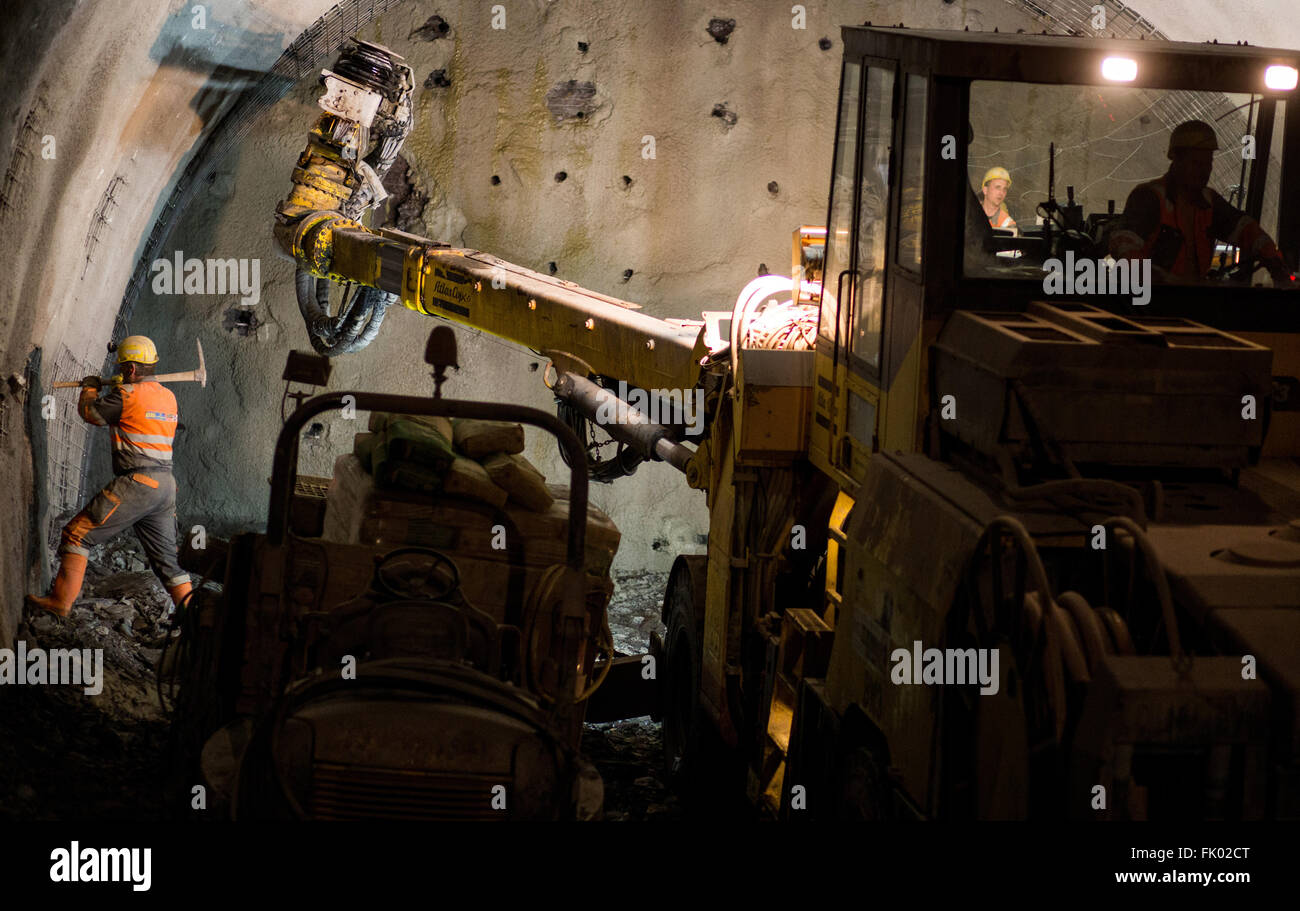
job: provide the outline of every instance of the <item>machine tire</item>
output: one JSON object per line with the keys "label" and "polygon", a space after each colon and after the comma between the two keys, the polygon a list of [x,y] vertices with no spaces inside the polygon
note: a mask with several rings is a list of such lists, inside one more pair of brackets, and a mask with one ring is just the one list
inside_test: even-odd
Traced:
{"label": "machine tire", "polygon": [[695,555],[680,555],[675,561],[665,592],[663,618],[667,628],[664,641],[662,733],[665,771],[670,784],[689,807],[697,808],[713,802],[725,789],[715,787],[722,766],[723,744],[700,701],[703,629],[707,568],[707,557]]}

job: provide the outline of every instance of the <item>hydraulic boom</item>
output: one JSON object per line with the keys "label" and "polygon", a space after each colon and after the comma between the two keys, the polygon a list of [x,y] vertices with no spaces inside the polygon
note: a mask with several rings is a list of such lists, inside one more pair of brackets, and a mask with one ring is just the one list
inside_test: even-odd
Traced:
{"label": "hydraulic boom", "polygon": [[363,321],[354,310],[333,317],[315,312],[309,275],[335,282],[351,282],[383,292],[412,310],[462,323],[532,348],[553,361],[559,374],[614,376],[637,388],[693,389],[700,380],[700,359],[707,354],[702,337],[703,322],[657,319],[638,312],[638,306],[512,264],[475,250],[461,249],[393,229],[370,230],[360,222],[362,212],[386,198],[379,183],[410,128],[410,71],[393,52],[361,41],[323,75],[322,113],[294,170],[292,191],[277,207],[275,235],[280,247],[299,263],[299,300],[310,327],[326,333],[344,331],[350,319],[355,338]]}

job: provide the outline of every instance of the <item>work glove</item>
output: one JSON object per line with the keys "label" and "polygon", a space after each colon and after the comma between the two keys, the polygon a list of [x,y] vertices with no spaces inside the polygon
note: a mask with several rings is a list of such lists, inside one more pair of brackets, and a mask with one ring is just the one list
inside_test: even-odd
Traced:
{"label": "work glove", "polygon": [[83,389],[90,388],[97,391],[101,389],[103,385],[103,380],[97,375],[88,375],[82,379],[80,384]]}

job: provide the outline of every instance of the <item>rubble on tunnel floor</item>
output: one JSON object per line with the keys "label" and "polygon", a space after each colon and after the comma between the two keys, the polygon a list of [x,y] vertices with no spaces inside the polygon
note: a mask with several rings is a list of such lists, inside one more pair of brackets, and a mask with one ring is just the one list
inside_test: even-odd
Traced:
{"label": "rubble on tunnel floor", "polygon": [[[682,817],[683,809],[677,797],[671,793],[663,772],[661,725],[646,717],[586,725],[582,741],[582,750],[601,772],[605,789],[604,820],[609,821],[646,821],[676,819]],[[607,609],[616,652],[627,655],[645,653],[651,632],[663,634],[664,628],[659,616],[668,573],[648,571],[614,573],[615,589]]]}
{"label": "rubble on tunnel floor", "polygon": [[78,686],[6,686],[0,704],[0,792],[8,796],[0,805],[0,819],[21,820],[83,819],[152,821],[174,818],[167,805],[168,720],[160,705],[155,680],[161,649],[145,645],[166,635],[168,596],[146,565],[138,540],[128,535],[93,549],[83,589],[67,620],[27,610],[16,635],[30,649],[103,649],[101,691],[93,696]]}
{"label": "rubble on tunnel floor", "polygon": [[[189,807],[178,802],[188,789],[180,787],[170,760],[170,720],[159,700],[155,677],[162,650],[154,646],[167,635],[169,598],[148,568],[138,541],[129,534],[92,550],[83,590],[67,620],[27,611],[16,637],[32,649],[103,649],[102,692],[90,696],[77,686],[8,686],[0,703],[0,794],[0,820],[63,820],[78,819],[156,821],[185,818]],[[605,785],[604,820],[644,821],[680,818],[682,809],[663,776],[660,725],[646,717],[586,726],[581,747],[600,771]],[[608,613],[618,652],[628,654],[644,653],[651,630],[663,631],[658,614],[668,573],[641,571],[617,574]]]}

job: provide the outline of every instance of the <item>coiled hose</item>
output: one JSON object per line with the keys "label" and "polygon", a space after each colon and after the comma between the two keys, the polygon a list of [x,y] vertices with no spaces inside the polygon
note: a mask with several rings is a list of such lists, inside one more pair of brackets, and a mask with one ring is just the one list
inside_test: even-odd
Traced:
{"label": "coiled hose", "polygon": [[364,286],[349,299],[346,291],[337,316],[330,313],[329,294],[331,281],[319,278],[300,268],[295,277],[296,293],[300,311],[306,325],[313,348],[317,353],[329,357],[355,352],[367,346],[378,334],[388,307],[396,301],[396,296],[376,288]]}
{"label": "coiled hose", "polygon": [[[397,296],[379,289],[364,286],[350,298],[346,289],[337,315],[331,314],[329,302],[330,282],[299,268],[295,277],[296,297],[314,350],[321,355],[332,357],[357,351],[367,346],[378,334],[387,309],[397,300]],[[393,107],[381,111],[373,126],[373,148],[364,160],[381,182],[397,159],[401,146],[413,128],[413,113],[410,98],[414,82],[413,71],[406,65],[394,62],[389,56],[362,42],[342,54],[335,68],[338,73],[382,92]],[[368,181],[361,180],[339,210],[345,218],[356,220],[375,204],[374,190]]]}

